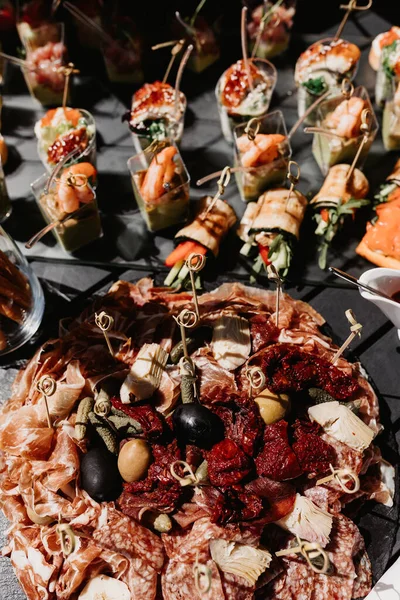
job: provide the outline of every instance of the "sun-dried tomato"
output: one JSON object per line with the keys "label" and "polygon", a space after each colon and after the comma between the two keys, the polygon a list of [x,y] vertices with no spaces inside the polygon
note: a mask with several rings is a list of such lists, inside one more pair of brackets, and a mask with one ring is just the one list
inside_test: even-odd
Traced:
{"label": "sun-dried tomato", "polygon": [[241,396],[237,395],[229,405],[224,406],[216,405],[212,405],[211,409],[220,417],[224,424],[225,436],[237,443],[246,454],[252,457],[255,455],[256,449],[261,438],[264,428],[264,423],[260,415],[257,405],[245,395]]}
{"label": "sun-dried tomato", "polygon": [[250,326],[252,345],[252,351],[253,353],[257,352],[269,344],[277,341],[280,330],[275,325],[271,318],[264,314],[256,314],[249,320]]}
{"label": "sun-dried tomato", "polygon": [[289,425],[285,420],[281,420],[273,424],[266,426],[264,433],[264,445],[262,450],[255,460],[258,475],[262,476],[266,476],[276,481],[281,481],[295,478],[301,475],[302,471],[298,462],[297,458],[289,444],[287,429]]}
{"label": "sun-dried tomato", "polygon": [[329,465],[334,463],[336,454],[334,448],[320,438],[321,429],[317,422],[295,420],[297,421],[294,424],[294,436],[296,440],[292,447],[297,457],[299,463],[303,471],[307,473],[313,473],[317,474],[329,470]]}
{"label": "sun-dried tomato", "polygon": [[53,164],[57,164],[71,152],[76,149],[79,148],[82,153],[88,145],[88,135],[85,127],[81,127],[81,128],[73,130],[57,138],[53,144],[48,149],[47,154],[49,163]]}
{"label": "sun-dried tomato", "polygon": [[117,409],[122,411],[130,417],[138,421],[142,428],[144,437],[150,440],[155,440],[161,437],[164,432],[164,425],[159,415],[156,411],[150,404],[138,405],[128,405],[123,403],[116,397],[112,397],[111,400],[112,405]]}
{"label": "sun-dried tomato", "polygon": [[344,400],[352,396],[358,390],[358,383],[326,360],[313,354],[305,352],[288,344],[276,344],[261,354],[259,358],[261,367],[267,379],[266,384],[268,388],[277,393],[299,392],[312,387],[318,387],[324,389],[336,399]]}
{"label": "sun-dried tomato", "polygon": [[209,478],[212,485],[223,487],[229,486],[239,482],[250,473],[252,467],[250,459],[246,455],[236,443],[229,439],[225,439],[212,447],[211,451],[207,453],[208,469]]}

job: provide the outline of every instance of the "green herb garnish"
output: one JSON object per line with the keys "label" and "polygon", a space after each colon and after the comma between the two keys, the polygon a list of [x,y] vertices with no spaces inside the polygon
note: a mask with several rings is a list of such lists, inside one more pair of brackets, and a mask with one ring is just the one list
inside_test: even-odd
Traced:
{"label": "green herb garnish", "polygon": [[317,96],[322,95],[328,89],[328,85],[327,85],[323,76],[314,79],[310,79],[300,84],[304,87],[311,93]]}
{"label": "green herb garnish", "polygon": [[388,77],[392,79],[395,73],[394,70],[395,64],[393,64],[392,60],[397,51],[398,45],[400,47],[399,40],[395,40],[391,45],[385,46],[382,50],[382,66],[383,70]]}

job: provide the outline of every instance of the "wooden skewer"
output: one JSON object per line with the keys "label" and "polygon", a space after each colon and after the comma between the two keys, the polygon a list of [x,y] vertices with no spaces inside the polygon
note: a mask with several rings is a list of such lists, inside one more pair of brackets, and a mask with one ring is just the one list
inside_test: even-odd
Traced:
{"label": "wooden skewer", "polygon": [[343,137],[338,134],[335,133],[325,129],[318,127],[310,127],[312,126],[304,128],[304,133],[311,134],[315,134],[315,133],[338,139],[343,140]]}
{"label": "wooden skewer", "polygon": [[[288,170],[286,176],[290,183],[289,193],[287,198],[286,203],[285,211],[287,212],[288,207],[290,199],[294,189],[298,182],[300,178],[301,170],[300,172],[300,167],[296,161],[292,161],[290,160],[288,164]],[[293,167],[297,170],[292,173]]]}
{"label": "wooden skewer", "polygon": [[348,5],[340,5],[340,8],[346,10],[345,14],[341,22],[335,35],[334,40],[339,39],[341,35],[349,17],[352,11],[358,10],[363,11],[368,10],[372,5],[373,0],[368,1],[367,5],[361,6],[357,6],[357,0],[350,0]]}
{"label": "wooden skewer", "polygon": [[[221,176],[223,174],[224,170],[220,170],[220,171],[215,172],[208,175],[196,181],[196,186],[201,186],[206,183],[216,178]],[[255,167],[229,167],[231,173],[240,172],[248,172],[252,171],[256,169]],[[227,168],[226,166],[225,169]]]}
{"label": "wooden skewer", "polygon": [[37,69],[31,67],[28,61],[23,60],[8,54],[1,52],[0,53],[0,57],[18,66],[27,71],[34,72],[38,71],[37,70]]}
{"label": "wooden skewer", "polygon": [[36,387],[37,391],[43,395],[45,405],[48,427],[50,428],[54,428],[51,419],[48,403],[48,397],[52,396],[56,391],[57,387],[57,383],[51,376],[45,375],[38,381]]}
{"label": "wooden skewer", "polygon": [[[276,552],[276,556],[287,556],[293,554],[301,554],[306,560],[312,570],[317,573],[323,574],[328,572],[330,565],[329,557],[324,549],[316,542],[310,543],[302,540],[296,535],[298,546],[292,547]],[[323,559],[322,567],[316,566],[315,561],[320,555]]]}
{"label": "wooden skewer", "polygon": [[328,88],[328,90],[313,102],[304,113],[296,122],[291,129],[288,134],[288,138],[290,139],[297,130],[299,127],[308,116],[320,103],[328,97],[331,92]]}
{"label": "wooden skewer", "polygon": [[78,8],[68,1],[64,1],[63,6],[77,19],[87,26],[91,28],[96,31],[99,36],[109,45],[115,43],[112,37],[103,30],[101,26],[91,19],[84,13]]}
{"label": "wooden skewer", "polygon": [[268,279],[276,283],[276,303],[275,324],[277,328],[279,324],[280,297],[282,285],[282,281],[277,270],[273,264],[269,264],[267,268]]}
{"label": "wooden skewer", "polygon": [[62,106],[64,111],[66,110],[68,95],[70,79],[72,74],[78,74],[80,71],[76,69],[73,63],[68,63],[68,65],[60,67],[58,70],[58,72],[63,74],[65,78]]}
{"label": "wooden skewer", "polygon": [[95,323],[103,333],[111,356],[114,357],[114,352],[108,335],[108,331],[113,328],[114,322],[114,318],[103,310],[100,314],[95,313]]}
{"label": "wooden skewer", "polygon": [[180,86],[183,73],[185,67],[188,60],[193,49],[193,45],[189,45],[187,48],[179,66],[175,83],[175,96],[174,111],[177,116],[179,113],[179,106]]}
{"label": "wooden skewer", "polygon": [[[333,465],[330,465],[331,475],[325,477],[317,481],[315,485],[321,485],[330,481],[335,480],[344,492],[349,494],[353,494],[360,490],[360,481],[358,475],[352,470],[346,467],[347,468],[334,469]],[[353,488],[348,488],[346,484],[350,481],[353,481]]]}
{"label": "wooden skewer", "polygon": [[[259,44],[261,40],[262,34],[266,26],[270,19],[269,19],[273,14],[278,7],[282,4],[283,0],[278,0],[274,5],[270,7],[260,20],[260,23],[252,53],[251,58],[255,58],[258,48]],[[273,24],[276,28],[279,24],[280,20],[279,19]]]}
{"label": "wooden skewer", "polygon": [[266,381],[266,377],[261,368],[257,366],[249,367],[246,372],[246,376],[250,384],[250,399],[253,394],[253,390],[257,391],[265,387]]}
{"label": "wooden skewer", "polygon": [[193,298],[197,319],[200,320],[200,316],[196,285],[195,278],[195,274],[204,268],[206,260],[206,257],[202,254],[195,253],[191,253],[186,261],[186,266],[189,272],[191,283],[192,288]]}
{"label": "wooden skewer", "polygon": [[208,207],[204,214],[204,218],[211,212],[218,199],[224,194],[226,187],[229,183],[231,175],[231,168],[228,166],[226,166],[221,173],[221,175],[217,183],[218,187],[218,190]]}
{"label": "wooden skewer", "polygon": [[247,53],[247,43],[246,26],[247,8],[245,5],[242,9],[241,18],[241,38],[242,54],[245,68],[249,84],[251,90],[252,92],[254,88],[253,81],[250,68]]}
{"label": "wooden skewer", "polygon": [[350,334],[348,337],[332,358],[332,364],[335,365],[344,351],[351,343],[358,334],[361,337],[362,324],[358,323],[352,310],[348,309],[345,313],[346,317],[351,324],[350,329]]}
{"label": "wooden skewer", "polygon": [[368,109],[363,109],[361,116],[361,124],[360,129],[364,134],[360,143],[356,154],[351,165],[346,178],[346,184],[350,181],[364,146],[368,142],[370,130],[370,125],[371,111]]}

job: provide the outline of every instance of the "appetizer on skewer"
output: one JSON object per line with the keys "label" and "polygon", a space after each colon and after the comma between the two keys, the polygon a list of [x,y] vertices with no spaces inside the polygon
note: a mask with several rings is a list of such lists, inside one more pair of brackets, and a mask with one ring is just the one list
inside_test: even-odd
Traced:
{"label": "appetizer on skewer", "polygon": [[[350,95],[343,95],[344,88],[341,95],[326,100],[319,105],[316,110],[316,126],[309,131],[314,133],[313,146],[313,155],[323,174],[326,175],[330,167],[339,163],[351,163],[356,155],[362,139],[365,135],[365,126],[368,126],[368,140],[363,144],[362,151],[358,161],[358,167],[362,165],[376,136],[378,125],[367,90],[362,85],[355,89],[349,88]],[[364,110],[368,110],[368,122],[363,117]]]}
{"label": "appetizer on skewer", "polygon": [[186,259],[193,253],[217,257],[222,240],[237,220],[234,209],[226,202],[219,198],[214,198],[207,196],[199,200],[197,214],[193,221],[178,231],[175,237],[177,246],[165,261],[165,265],[172,269],[163,283],[167,286],[179,287],[184,286],[189,277],[189,271],[185,263]]}
{"label": "appetizer on skewer", "polygon": [[69,253],[74,252],[91,242],[101,237],[102,233],[100,218],[94,188],[97,172],[91,163],[83,162],[67,165],[72,158],[70,154],[58,164],[49,179],[46,174],[31,185],[38,206],[47,224],[46,228],[34,236],[27,244],[29,248],[46,233],[51,230],[62,248]]}
{"label": "appetizer on skewer", "polygon": [[368,60],[370,65],[373,70],[378,71],[380,63],[382,51],[384,47],[391,45],[395,41],[400,39],[400,27],[394,26],[388,31],[381,33],[373,40],[369,54]]}
{"label": "appetizer on skewer", "polygon": [[380,58],[379,68],[377,73],[375,89],[375,100],[378,106],[382,108],[387,100],[390,100],[393,96],[393,92],[394,88],[400,80],[400,39],[395,39],[391,44],[383,47]]}
{"label": "appetizer on skewer", "polygon": [[356,209],[369,203],[366,197],[369,191],[369,183],[365,176],[359,169],[355,168],[348,179],[352,166],[345,164],[339,164],[331,167],[321,189],[310,203],[315,210],[314,220],[318,223],[315,233],[320,239],[318,263],[321,269],[325,269],[329,245],[342,225],[346,216],[355,214]]}
{"label": "appetizer on skewer", "polygon": [[262,59],[248,59],[249,72],[248,72],[244,60],[240,59],[223,73],[216,86],[216,94],[223,135],[228,142],[233,142],[233,128],[239,124],[246,123],[253,117],[262,117],[267,114],[273,91],[276,84],[277,74],[275,67],[269,61]]}
{"label": "appetizer on skewer", "polygon": [[377,202],[376,209],[376,216],[367,226],[366,233],[356,249],[357,253],[378,266],[397,269],[400,269],[400,159],[396,163],[392,172],[381,187],[380,191],[375,197]]}
{"label": "appetizer on skewer", "polygon": [[253,9],[247,28],[249,37],[249,45],[253,57],[266,58],[271,58],[280,55],[288,48],[295,10],[295,0],[277,0],[276,2],[268,0],[264,0],[263,3]]}
{"label": "appetizer on skewer", "polygon": [[91,162],[95,167],[96,159],[96,131],[94,118],[89,112],[83,109],[77,109],[58,107],[60,108],[49,110],[42,119],[35,124],[35,134],[38,141],[38,152],[39,156],[47,170],[51,172],[56,165],[74,150],[79,150],[85,160]]}
{"label": "appetizer on skewer", "polygon": [[400,149],[400,78],[399,81],[393,80],[392,83],[392,94],[391,98],[386,100],[383,113],[382,132],[383,142],[386,150],[391,151]]}
{"label": "appetizer on skewer", "polygon": [[240,252],[243,256],[254,257],[253,271],[259,274],[262,270],[267,271],[267,267],[272,264],[278,272],[280,276],[285,277],[289,270],[294,248],[299,238],[301,225],[303,221],[308,202],[304,195],[298,191],[285,188],[276,188],[262,194],[256,203],[251,203],[247,206],[238,231],[238,235],[245,243]]}
{"label": "appetizer on skewer", "polygon": [[[330,90],[336,90],[344,78],[354,78],[361,52],[357,46],[342,39],[327,38],[311,45],[306,51],[302,53],[297,61],[295,69],[295,81],[297,88],[298,113],[300,118],[305,112],[317,99]],[[313,113],[308,118],[307,123],[314,123]]]}
{"label": "appetizer on skewer", "polygon": [[167,228],[180,223],[186,219],[189,205],[189,186],[190,178],[177,147],[173,141],[166,139],[162,141],[154,142],[144,151],[128,160],[128,166],[131,176],[134,195],[140,211],[149,231],[156,231]]}
{"label": "appetizer on skewer", "polygon": [[220,58],[220,52],[214,31],[203,16],[199,14],[205,3],[205,0],[200,0],[198,5],[191,18],[182,19],[180,14],[176,11],[177,26],[173,28],[176,32],[179,38],[184,38],[187,44],[193,44],[193,50],[187,64],[187,68],[196,73],[200,73],[213,64]]}
{"label": "appetizer on skewer", "polygon": [[246,124],[238,125],[234,131],[235,155],[235,165],[244,169],[238,170],[235,174],[240,194],[244,202],[257,200],[261,193],[270,187],[284,181],[287,172],[288,164],[291,154],[291,149],[282,112],[276,111],[261,118],[254,118]]}

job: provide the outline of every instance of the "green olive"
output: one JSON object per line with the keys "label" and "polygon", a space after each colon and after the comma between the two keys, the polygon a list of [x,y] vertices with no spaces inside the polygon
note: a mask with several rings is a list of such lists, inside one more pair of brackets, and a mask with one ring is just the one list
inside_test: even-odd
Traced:
{"label": "green olive", "polygon": [[118,457],[118,469],[124,481],[129,483],[140,480],[146,476],[152,457],[150,449],[146,441],[138,439],[132,439],[123,446]]}
{"label": "green olive", "polygon": [[47,516],[42,516],[38,515],[35,511],[28,507],[26,509],[29,519],[34,523],[38,525],[47,525],[55,521],[55,519],[51,517]]}
{"label": "green olive", "polygon": [[290,402],[289,397],[285,394],[275,394],[266,388],[253,400],[259,405],[260,414],[265,423],[268,425],[276,422],[283,418],[290,409]]}

